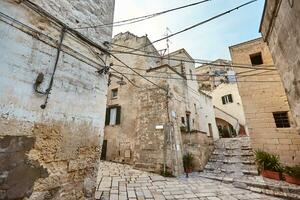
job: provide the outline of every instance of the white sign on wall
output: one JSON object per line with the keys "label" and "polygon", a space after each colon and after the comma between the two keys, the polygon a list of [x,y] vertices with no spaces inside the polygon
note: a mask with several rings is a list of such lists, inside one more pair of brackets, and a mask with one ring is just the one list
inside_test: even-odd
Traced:
{"label": "white sign on wall", "polygon": [[171,111],[171,114],[173,118],[176,118],[176,112],[175,111]]}
{"label": "white sign on wall", "polygon": [[160,130],[164,129],[164,126],[162,125],[156,125],[155,129],[156,127],[156,130]]}

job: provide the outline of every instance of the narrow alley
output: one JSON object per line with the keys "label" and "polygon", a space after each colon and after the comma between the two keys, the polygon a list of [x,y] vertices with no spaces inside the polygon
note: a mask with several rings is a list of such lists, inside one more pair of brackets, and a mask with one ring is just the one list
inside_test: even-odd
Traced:
{"label": "narrow alley", "polygon": [[196,200],[300,200],[300,0],[147,0],[0,0],[0,200]]}

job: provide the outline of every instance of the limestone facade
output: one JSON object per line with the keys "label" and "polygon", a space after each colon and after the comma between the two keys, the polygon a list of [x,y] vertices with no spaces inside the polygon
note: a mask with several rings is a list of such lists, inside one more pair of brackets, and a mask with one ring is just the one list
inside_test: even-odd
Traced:
{"label": "limestone facade", "polygon": [[247,64],[251,68],[235,68],[236,73],[243,73],[245,76],[241,76],[237,79],[238,83],[239,92],[241,96],[249,132],[253,149],[262,149],[280,156],[282,162],[289,165],[295,164],[299,164],[300,160],[300,137],[297,133],[295,123],[291,114],[286,95],[278,72],[274,66],[273,60],[268,47],[261,37],[260,38],[249,41],[229,47],[233,63]]}
{"label": "limestone facade", "polygon": [[261,22],[260,32],[261,32],[264,40],[269,46],[275,65],[279,72],[286,92],[291,110],[297,126],[298,135],[300,132],[300,63],[300,22],[299,24],[300,16],[300,2],[296,0],[289,0],[285,1],[279,0],[266,0],[265,3],[264,13]]}
{"label": "limestone facade", "polygon": [[[193,60],[184,49],[171,53],[163,58],[151,44],[144,48],[142,47],[150,43],[149,39],[145,36],[140,38],[128,32],[119,34],[114,38],[113,43],[120,46],[114,45],[112,50],[118,58],[131,67],[143,76],[157,85],[153,85],[115,59],[111,59],[113,63],[111,73],[118,76],[123,76],[115,72],[115,70],[122,73],[127,76],[130,81],[123,79],[128,83],[125,85],[117,85],[120,83],[119,78],[111,77],[111,83],[108,93],[108,112],[110,112],[109,121],[114,120],[115,112],[110,110],[119,107],[118,123],[107,123],[105,130],[105,139],[107,143],[106,154],[102,156],[108,160],[127,163],[136,167],[160,173],[165,163],[166,168],[175,175],[182,173],[182,155],[185,151],[183,145],[182,134],[187,134],[186,132],[194,132],[198,134],[202,134],[210,140],[218,137],[211,97],[203,93],[198,93],[198,85],[195,77],[192,77],[188,74],[194,74],[194,65]],[[136,53],[143,54],[149,52],[150,57],[121,53],[129,50],[119,45],[133,48],[142,48]],[[183,61],[168,60],[167,57],[182,58]],[[200,141],[198,143],[203,141],[203,145],[209,145],[205,140]],[[163,129],[159,128],[158,125],[162,125]]]}
{"label": "limestone facade", "polygon": [[[231,83],[223,83],[219,85],[213,90],[211,92],[211,96],[212,96],[215,113],[217,123],[219,131],[222,131],[224,128],[227,129],[230,136],[235,136],[241,134],[247,134],[247,128],[244,111],[242,100],[238,89],[238,85],[235,81]],[[235,132],[230,129],[234,128]]]}
{"label": "limestone facade", "polygon": [[234,72],[232,67],[230,67],[231,63],[231,61],[222,59],[218,59],[208,64],[204,64],[196,68],[195,71],[197,75],[197,79],[199,83],[199,86],[201,90],[211,91],[215,89],[219,84],[231,82],[234,80],[234,74],[231,73]]}
{"label": "limestone facade", "polygon": [[[33,1],[1,0],[0,8],[0,111],[0,199],[93,199],[95,191],[99,157],[103,136],[106,103],[107,83],[106,75],[96,73],[97,69],[105,65],[101,60],[107,57],[103,52],[102,41],[111,41],[112,28],[105,28],[98,32],[93,29],[80,29],[79,34],[72,32],[70,28],[63,29],[62,23],[71,28],[86,25],[108,23],[113,22],[114,0],[102,1],[98,0],[84,1],[63,0],[59,1],[49,0]],[[50,87],[53,73],[53,82],[46,107],[40,108],[45,104],[46,98],[45,91]],[[53,69],[59,52],[56,71]],[[89,39],[82,39],[87,35]]]}

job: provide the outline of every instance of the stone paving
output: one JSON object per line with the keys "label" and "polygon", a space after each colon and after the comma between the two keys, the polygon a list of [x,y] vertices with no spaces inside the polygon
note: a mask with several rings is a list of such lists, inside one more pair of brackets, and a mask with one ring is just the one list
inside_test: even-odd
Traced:
{"label": "stone paving", "polygon": [[144,200],[148,199],[159,200],[171,199],[208,200],[246,200],[250,199],[269,200],[277,200],[281,199],[256,193],[246,190],[236,188],[231,185],[212,180],[199,177],[193,177],[187,178],[183,177],[179,178],[167,178],[154,174],[133,169],[131,166],[101,161],[98,176],[97,184],[96,199],[107,200]]}

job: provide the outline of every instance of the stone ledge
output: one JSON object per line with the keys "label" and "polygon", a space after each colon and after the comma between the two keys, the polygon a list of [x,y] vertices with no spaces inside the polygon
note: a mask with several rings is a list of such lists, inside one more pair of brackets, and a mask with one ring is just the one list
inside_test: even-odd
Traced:
{"label": "stone ledge", "polygon": [[[266,182],[263,182],[251,180],[244,180],[240,178],[220,177],[209,175],[199,174],[200,177],[215,180],[220,181],[227,184],[232,184],[234,187],[249,190],[253,192],[266,194],[267,195],[284,198],[287,199],[295,200],[299,200],[300,198],[300,187],[280,181],[267,180]],[[270,183],[270,182],[274,182],[275,183]]]}

